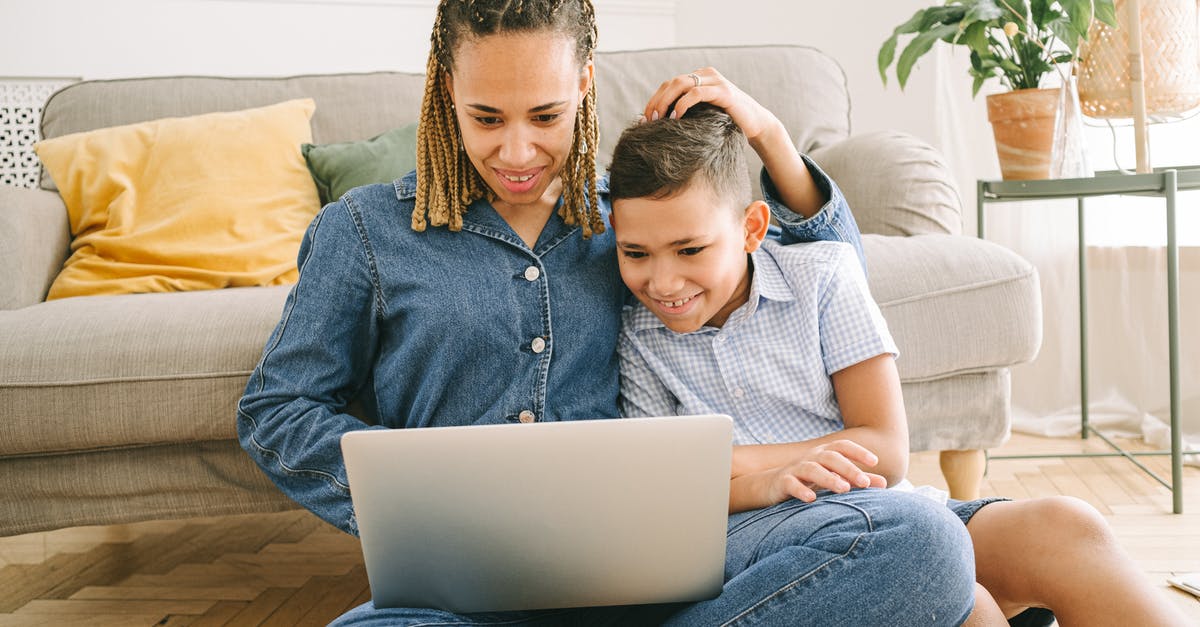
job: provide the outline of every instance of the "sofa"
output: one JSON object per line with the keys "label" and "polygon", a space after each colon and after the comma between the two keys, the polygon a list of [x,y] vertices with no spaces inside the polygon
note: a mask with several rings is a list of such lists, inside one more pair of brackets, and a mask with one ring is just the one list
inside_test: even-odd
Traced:
{"label": "sofa", "polygon": [[[50,177],[43,176],[38,189],[0,188],[0,536],[62,527],[282,510],[294,507],[237,446],[234,407],[282,310],[288,285],[45,299],[49,287],[68,256],[71,238],[66,208]],[[1030,264],[1006,248],[962,234],[962,204],[942,157],[919,139],[897,132],[852,135],[846,75],[832,58],[811,47],[774,45],[713,48],[700,47],[599,53],[596,60],[602,161],[662,79],[705,66],[715,67],[774,112],[790,130],[798,148],[812,156],[843,188],[862,231],[871,289],[900,348],[899,366],[914,451],[941,450],[952,493],[964,497],[979,484],[981,451],[1004,443],[1009,433],[1010,367],[1033,358],[1041,342],[1041,315],[1037,274]],[[424,84],[419,73],[379,72],[266,78],[168,77],[83,81],[56,92],[45,104],[41,129],[44,138],[149,120],[261,106],[296,98],[313,98],[312,141],[316,144],[362,140],[415,121]],[[751,151],[748,175],[757,184],[760,165]]]}

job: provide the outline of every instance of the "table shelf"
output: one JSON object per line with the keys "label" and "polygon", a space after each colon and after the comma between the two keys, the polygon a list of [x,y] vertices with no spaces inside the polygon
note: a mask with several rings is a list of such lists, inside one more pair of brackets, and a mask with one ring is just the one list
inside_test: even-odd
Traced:
{"label": "table shelf", "polygon": [[[1081,413],[1081,437],[1086,439],[1094,433],[1115,449],[1116,453],[1084,453],[1079,456],[1123,456],[1172,491],[1173,513],[1182,513],[1182,455],[1200,453],[1182,450],[1179,360],[1178,249],[1176,235],[1176,197],[1179,192],[1200,190],[1200,166],[1160,167],[1149,173],[1136,174],[1113,171],[1098,172],[1095,176],[1064,179],[1006,181],[978,180],[977,185],[977,236],[985,238],[985,207],[988,203],[1062,199],[1075,199],[1077,203],[1079,287]],[[1129,453],[1091,427],[1088,421],[1087,278],[1085,224],[1085,198],[1110,195],[1131,195],[1163,198],[1166,204],[1168,317],[1171,448],[1164,451]],[[1171,455],[1172,479],[1168,482],[1137,461],[1134,455]],[[989,459],[1007,459],[1007,456],[994,456]]]}

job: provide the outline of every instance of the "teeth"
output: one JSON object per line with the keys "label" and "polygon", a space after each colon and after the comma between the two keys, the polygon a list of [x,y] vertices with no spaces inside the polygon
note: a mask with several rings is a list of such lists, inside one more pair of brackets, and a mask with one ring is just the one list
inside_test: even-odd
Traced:
{"label": "teeth", "polygon": [[694,297],[689,297],[684,299],[673,301],[662,301],[664,305],[670,308],[677,308],[682,306],[691,300]]}
{"label": "teeth", "polygon": [[509,176],[505,175],[505,178],[513,182],[525,182],[532,178],[532,175],[516,176]]}

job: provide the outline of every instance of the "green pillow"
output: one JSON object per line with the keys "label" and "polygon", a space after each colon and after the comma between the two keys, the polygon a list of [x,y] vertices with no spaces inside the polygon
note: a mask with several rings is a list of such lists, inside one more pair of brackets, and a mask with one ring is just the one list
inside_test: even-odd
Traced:
{"label": "green pillow", "polygon": [[326,204],[341,197],[346,191],[361,185],[390,182],[402,176],[415,168],[416,157],[415,153],[417,124],[413,123],[384,133],[368,140],[320,145],[302,143],[301,150],[318,190],[321,204]]}

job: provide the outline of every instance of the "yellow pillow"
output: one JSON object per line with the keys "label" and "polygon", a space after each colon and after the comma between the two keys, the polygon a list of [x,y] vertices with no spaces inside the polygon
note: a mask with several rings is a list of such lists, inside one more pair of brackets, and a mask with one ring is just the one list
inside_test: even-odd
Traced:
{"label": "yellow pillow", "polygon": [[296,256],[305,229],[319,208],[318,194],[299,147],[311,140],[310,120],[316,104],[309,98],[254,109],[159,120],[62,136],[37,143],[34,149],[65,200],[73,237],[72,254],[51,287],[47,300],[72,296],[210,289],[292,283],[297,279]]}

